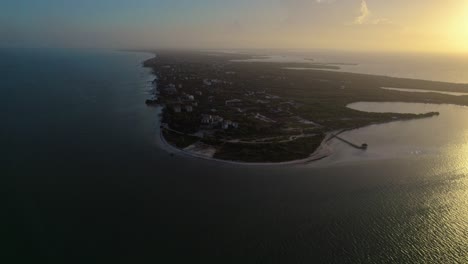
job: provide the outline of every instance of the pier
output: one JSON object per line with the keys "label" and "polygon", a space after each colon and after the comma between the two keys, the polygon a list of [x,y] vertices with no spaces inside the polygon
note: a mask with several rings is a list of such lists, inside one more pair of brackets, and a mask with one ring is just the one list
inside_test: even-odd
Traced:
{"label": "pier", "polygon": [[361,145],[355,144],[337,135],[333,135],[330,139],[335,138],[351,146],[352,147],[357,148],[355,149],[367,150],[368,146],[368,144],[364,143]]}

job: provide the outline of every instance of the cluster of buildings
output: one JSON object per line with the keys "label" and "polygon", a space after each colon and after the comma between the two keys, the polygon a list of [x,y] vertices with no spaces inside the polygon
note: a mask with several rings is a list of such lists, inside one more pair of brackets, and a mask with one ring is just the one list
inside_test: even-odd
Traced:
{"label": "cluster of buildings", "polygon": [[216,115],[211,115],[203,114],[202,117],[201,122],[204,127],[211,128],[215,128],[219,127],[223,129],[238,128],[239,124],[230,120],[224,120],[224,118],[220,116]]}
{"label": "cluster of buildings", "polygon": [[163,89],[165,93],[169,94],[170,95],[176,94],[177,93],[177,89],[175,85],[174,84],[170,84]]}
{"label": "cluster of buildings", "polygon": [[203,83],[205,86],[209,86],[217,84],[228,83],[226,82],[221,80],[215,79],[205,79],[204,78]]}
{"label": "cluster of buildings", "polygon": [[242,104],[242,100],[238,99],[232,99],[230,100],[226,100],[225,103],[226,106],[235,106],[240,105]]}
{"label": "cluster of buildings", "polygon": [[[198,106],[198,102],[195,99],[194,95],[186,94],[188,93],[183,93],[181,96],[177,97],[176,101],[170,104],[171,109],[172,108],[175,113],[188,112],[188,113],[193,112],[194,108]],[[174,93],[169,94],[173,94],[177,92],[175,85],[170,85],[164,89],[167,93],[168,91],[167,89],[171,89],[169,91],[174,91]],[[183,85],[179,85],[180,88]]]}
{"label": "cluster of buildings", "polygon": [[[196,96],[202,96],[203,92],[199,90],[193,90],[191,94],[182,91],[182,84],[177,84],[169,83],[161,90],[164,94],[169,95],[169,100],[166,100],[166,104],[168,108],[173,110],[173,113],[179,114],[180,113],[190,113],[194,112],[194,108],[198,106],[199,102],[196,100]],[[221,129],[225,130],[230,129],[234,129],[239,127],[239,123],[229,120],[225,120],[222,116],[216,115],[205,114],[201,116],[201,127],[207,129]],[[210,86],[225,83],[224,81],[215,79],[203,79],[203,86]],[[242,104],[242,100],[239,99],[225,100],[226,106],[234,106]],[[212,101],[214,96],[209,96],[207,101]],[[215,108],[210,110],[214,113],[216,112]]]}
{"label": "cluster of buildings", "polygon": [[193,107],[192,105],[182,104],[176,104],[172,106],[173,111],[176,113],[180,113],[184,111],[187,112],[193,112]]}

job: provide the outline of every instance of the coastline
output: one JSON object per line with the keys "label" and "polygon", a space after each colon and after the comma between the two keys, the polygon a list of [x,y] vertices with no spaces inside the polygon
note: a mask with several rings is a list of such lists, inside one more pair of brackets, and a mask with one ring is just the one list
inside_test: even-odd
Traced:
{"label": "coastline", "polygon": [[[313,152],[307,158],[281,162],[247,162],[237,161],[218,159],[183,149],[178,148],[169,143],[163,135],[162,121],[160,117],[158,120],[158,131],[159,135],[157,137],[156,144],[162,149],[169,153],[192,158],[200,159],[213,162],[235,165],[246,166],[283,166],[306,165],[322,160],[333,154],[333,152],[328,143],[335,138],[335,136],[345,132],[345,130],[335,131],[327,133],[325,137],[318,148]],[[157,106],[158,115],[161,114],[163,109],[168,106]],[[153,72],[149,73],[157,79],[159,77]],[[156,57],[156,53],[152,53],[152,57]],[[143,53],[149,53],[148,51]]]}
{"label": "coastline", "polygon": [[[214,162],[227,164],[231,165],[248,166],[258,167],[267,166],[308,166],[312,165],[316,162],[323,160],[333,155],[334,153],[330,143],[334,140],[344,141],[338,137],[340,135],[347,132],[375,125],[379,125],[379,123],[371,124],[364,127],[344,129],[328,132],[318,148],[313,152],[307,158],[281,162],[247,162],[227,160],[219,159],[196,153],[185,149],[181,149],[171,144],[165,139],[161,125],[162,123],[159,118],[157,134],[158,133],[156,145],[171,155],[176,155],[199,159]],[[410,121],[412,120],[397,120],[396,122],[401,122]],[[158,111],[160,112],[165,107],[159,106]]]}
{"label": "coastline", "polygon": [[200,159],[210,161],[227,164],[233,165],[250,166],[282,166],[305,165],[309,165],[310,163],[322,160],[328,157],[333,153],[328,143],[333,137],[333,133],[328,133],[325,138],[320,145],[308,158],[283,162],[251,162],[233,161],[218,159],[198,154],[194,152],[187,151],[183,149],[180,149],[170,144],[164,137],[163,132],[161,128],[159,128],[159,134],[157,138],[156,143],[160,148],[171,154]]}
{"label": "coastline", "polygon": [[[194,158],[218,162],[228,164],[247,166],[277,166],[300,165],[306,165],[326,158],[332,155],[333,151],[330,145],[330,141],[340,134],[346,131],[361,128],[361,127],[355,127],[344,130],[336,126],[327,132],[326,131],[321,135],[325,135],[322,141],[317,141],[317,144],[314,146],[315,150],[311,148],[307,149],[302,153],[301,157],[308,157],[295,160],[285,161],[268,161],[266,157],[264,162],[262,161],[258,162],[236,161],[237,157],[226,157],[226,159],[214,158],[213,155],[215,150],[196,143],[180,148],[170,143],[171,137],[167,140],[164,134],[164,128],[161,127],[162,123],[162,119],[159,119],[158,141],[161,148],[169,153]],[[409,118],[404,116],[399,119],[392,116],[390,122],[395,121],[404,121],[421,118],[431,117],[440,114],[431,112]],[[356,77],[365,76],[371,76],[385,79],[389,77],[364,74],[351,74]],[[380,122],[376,120],[377,122],[368,123],[362,127],[386,122]],[[158,78],[158,73],[153,69],[152,75]],[[167,108],[167,105],[159,106],[157,107],[161,110]],[[363,144],[361,148],[367,148],[367,144]],[[353,147],[358,145],[347,143]],[[151,68],[151,65],[143,65],[146,67]],[[317,70],[321,72],[328,72],[321,70]],[[309,154],[308,151],[314,151]]]}

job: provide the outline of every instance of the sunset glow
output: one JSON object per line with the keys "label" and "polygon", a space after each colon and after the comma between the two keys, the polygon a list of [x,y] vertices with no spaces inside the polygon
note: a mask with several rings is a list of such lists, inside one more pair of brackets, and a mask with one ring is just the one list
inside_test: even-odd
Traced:
{"label": "sunset glow", "polygon": [[275,48],[298,49],[325,49],[382,51],[468,53],[468,3],[463,0],[396,1],[373,0],[281,0],[269,1],[265,0],[220,2],[212,0],[192,1],[140,1],[136,2],[103,0],[99,1],[70,1],[66,4],[56,4],[54,0],[41,1],[40,3],[21,0],[5,3],[0,11],[0,32],[3,36],[0,45],[4,47],[26,46],[63,47],[90,47],[141,48],[154,47],[187,48]]}

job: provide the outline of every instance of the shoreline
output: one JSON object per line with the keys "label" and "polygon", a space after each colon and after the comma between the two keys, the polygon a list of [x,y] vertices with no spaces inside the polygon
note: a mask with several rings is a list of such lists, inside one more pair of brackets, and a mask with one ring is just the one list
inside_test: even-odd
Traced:
{"label": "shoreline", "polygon": [[[335,153],[329,144],[340,135],[347,132],[375,125],[379,125],[379,123],[369,125],[364,127],[344,129],[328,132],[318,148],[313,152],[307,158],[296,160],[280,162],[247,162],[227,160],[219,159],[198,154],[197,153],[178,148],[169,143],[165,138],[163,134],[163,128],[161,128],[161,120],[159,120],[158,125],[159,134],[157,138],[159,138],[156,143],[159,147],[168,153],[173,155],[177,155],[209,161],[233,165],[248,166],[260,167],[265,166],[304,166],[313,164],[329,157]],[[396,120],[395,122],[400,122],[411,121],[413,120]],[[165,107],[158,107],[158,111],[160,111]]]}
{"label": "shoreline", "polygon": [[250,162],[234,161],[218,159],[211,157],[209,157],[192,152],[177,148],[169,143],[165,138],[163,134],[163,130],[159,127],[159,139],[157,143],[162,149],[171,154],[179,155],[194,158],[221,163],[233,165],[250,166],[282,166],[303,165],[307,165],[314,162],[325,159],[330,156],[333,152],[328,144],[333,138],[333,133],[328,133],[325,138],[320,145],[309,157],[304,159],[281,162]]}
{"label": "shoreline", "polygon": [[[357,129],[362,127],[356,127],[345,129],[346,130],[340,129],[338,125],[328,127],[330,128],[334,127],[335,130],[324,131],[325,136],[321,142],[315,142],[314,149],[310,148],[304,148],[301,154],[295,156],[301,159],[285,161],[266,161],[270,160],[269,155],[265,153],[265,158],[258,162],[240,161],[236,161],[240,157],[234,156],[227,156],[223,159],[213,157],[217,151],[213,148],[206,147],[202,144],[198,145],[195,143],[185,147],[180,148],[170,143],[171,137],[167,141],[164,131],[165,128],[161,127],[162,123],[162,119],[160,117],[158,121],[159,127],[159,134],[158,145],[168,153],[181,155],[193,158],[201,159],[229,164],[248,166],[277,166],[300,165],[305,165],[330,157],[333,153],[330,143],[335,136],[349,130]],[[378,122],[382,119],[389,119],[390,117],[385,116],[381,118],[374,118],[376,122],[367,123],[364,127],[371,125],[396,121],[405,121],[422,118],[431,117],[440,113],[432,113],[416,114],[411,118],[403,115],[398,119],[392,116],[392,120],[387,120],[387,122]],[[159,73],[155,72],[154,67],[144,61],[144,67],[153,68],[152,75],[158,78]],[[368,76],[379,77],[374,75],[364,74],[352,74],[357,76],[364,75]],[[169,106],[162,106],[158,107],[160,111],[167,108]],[[335,72],[328,70],[315,70],[321,72]],[[351,119],[343,119],[344,125],[350,125],[345,122]],[[363,146],[367,148],[367,144],[363,144]],[[372,117],[367,119],[372,121]],[[183,87],[180,83],[179,88]],[[355,116],[350,114],[351,118]],[[448,104],[454,104],[453,102]],[[319,144],[317,148],[317,143]]]}

